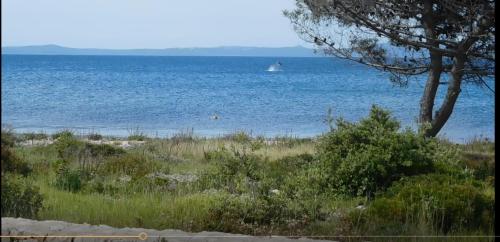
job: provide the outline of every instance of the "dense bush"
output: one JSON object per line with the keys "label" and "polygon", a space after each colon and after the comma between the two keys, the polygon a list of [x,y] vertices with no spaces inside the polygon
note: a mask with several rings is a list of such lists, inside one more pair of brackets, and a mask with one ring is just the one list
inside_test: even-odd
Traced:
{"label": "dense bush", "polygon": [[8,146],[8,145],[3,142],[4,137],[2,134],[1,155],[1,172],[2,174],[9,173],[17,173],[26,176],[30,173],[31,173],[32,169],[30,165],[26,162],[19,158],[16,154],[13,148]]}
{"label": "dense bush", "polygon": [[71,138],[75,136],[74,135],[72,131],[68,130],[64,130],[57,132],[53,134],[51,135],[53,136],[51,136],[53,140],[56,140],[61,137]]}
{"label": "dense bush", "polygon": [[2,130],[1,135],[1,171],[2,175],[6,173],[17,173],[22,175],[27,176],[32,170],[31,166],[26,162],[19,158],[19,156],[15,153],[14,148],[16,138],[11,132],[6,130]]}
{"label": "dense bush", "polygon": [[25,217],[32,218],[36,217],[39,210],[42,206],[43,196],[38,192],[38,188],[28,183],[24,177],[31,173],[32,169],[28,164],[17,156],[14,150],[15,139],[12,133],[2,130],[1,141],[1,216]]}
{"label": "dense bush", "polygon": [[135,179],[145,176],[145,175],[157,170],[159,167],[156,163],[147,159],[146,157],[139,154],[132,153],[128,153],[123,155],[115,156],[110,157],[99,169],[98,173],[102,175],[116,174],[129,176]]}
{"label": "dense bush", "polygon": [[251,137],[250,135],[243,131],[239,131],[233,134],[227,135],[226,138],[234,141],[238,143],[240,143],[245,144],[250,142],[252,138]]}
{"label": "dense bush", "polygon": [[231,193],[242,193],[251,191],[255,192],[258,186],[258,182],[262,177],[262,166],[263,162],[261,157],[254,155],[244,153],[236,152],[231,153],[224,149],[208,152],[204,155],[208,162],[214,163],[213,169],[206,171],[201,177],[199,181],[206,188],[216,188],[223,189]]}
{"label": "dense bush", "polygon": [[86,143],[77,139],[69,133],[61,135],[54,144],[55,149],[60,160],[56,162],[56,179],[54,184],[60,189],[75,192],[80,191],[87,182],[91,180],[97,171],[103,164],[106,159],[111,159],[125,154],[125,150],[106,144],[96,144]]}
{"label": "dense bush", "polygon": [[491,150],[491,147],[495,147],[493,143],[489,143],[482,141],[476,141],[473,143],[463,145],[459,144],[454,144],[444,141],[440,141],[433,158],[434,162],[435,172],[438,173],[447,174],[457,178],[466,179],[474,178],[480,180],[490,180],[494,179],[495,173],[495,157],[494,150]]}
{"label": "dense bush", "polygon": [[278,189],[285,193],[291,198],[304,200],[310,197],[319,195],[325,192],[325,173],[321,171],[317,161],[316,161],[312,155],[308,154],[299,154],[301,155],[287,156],[272,162],[267,162],[266,165],[264,175],[267,179],[267,183],[270,189]]}
{"label": "dense bush", "polygon": [[57,152],[59,158],[64,161],[69,163],[74,162],[78,159],[78,155],[83,148],[85,144],[84,142],[80,141],[73,136],[73,134],[67,131],[65,131],[56,136],[58,137],[56,141],[53,145],[54,145]]}
{"label": "dense bush", "polygon": [[72,136],[60,136],[58,140],[54,144],[55,149],[57,152],[58,157],[66,166],[70,166],[73,164],[78,164],[83,172],[94,173],[103,162],[108,158],[125,154],[125,150],[106,144],[93,144],[84,142],[77,139]]}
{"label": "dense bush", "polygon": [[220,197],[213,207],[209,209],[209,229],[219,231],[236,233],[257,234],[266,234],[273,233],[273,231],[290,229],[293,231],[294,227],[302,227],[307,221],[307,215],[302,214],[300,210],[296,210],[291,206],[289,206],[289,201],[285,196],[277,194],[273,194],[266,196],[252,196],[248,194],[237,195],[237,193]]}
{"label": "dense bush", "polygon": [[77,169],[73,169],[69,168],[69,166],[62,164],[61,164],[58,169],[56,173],[56,175],[55,186],[59,188],[60,189],[69,191],[74,192],[80,191],[82,189],[83,185],[83,181],[85,177],[82,173],[83,173],[81,170]]}
{"label": "dense bush", "polygon": [[129,135],[127,139],[129,140],[144,141],[148,139],[147,135],[137,127],[138,128],[128,129]]}
{"label": "dense bush", "polygon": [[263,136],[259,136],[252,140],[250,144],[250,149],[253,151],[259,150],[265,146],[265,138]]}
{"label": "dense bush", "polygon": [[200,181],[210,187],[220,189],[230,194],[222,197],[211,209],[210,214],[212,220],[211,229],[229,232],[256,233],[268,233],[276,229],[288,229],[293,230],[321,217],[319,210],[321,209],[320,198],[322,191],[318,170],[313,165],[313,157],[307,154],[287,157],[273,162],[265,160],[258,156],[235,152],[229,152],[225,150],[221,150],[208,153],[206,157],[216,165],[214,169],[204,174]]}
{"label": "dense bush", "polygon": [[122,155],[126,153],[124,149],[107,144],[97,144],[85,143],[84,148],[83,146],[84,152],[87,152],[89,156],[96,157],[108,157],[113,156]]}
{"label": "dense bush", "polygon": [[146,135],[142,134],[132,134],[134,135],[129,135],[127,138],[128,140],[133,141],[144,141],[148,139],[148,137]]}
{"label": "dense bush", "polygon": [[43,198],[39,192],[37,187],[30,184],[24,179],[14,175],[3,175],[1,181],[1,217],[16,217],[35,218],[42,206]]}
{"label": "dense bush", "polygon": [[328,184],[337,192],[348,195],[365,195],[372,197],[375,192],[386,189],[392,182],[402,177],[429,172],[433,170],[433,153],[435,149],[435,141],[424,138],[407,129],[401,132],[399,130],[400,124],[387,112],[373,105],[368,117],[363,119],[358,123],[350,123],[341,119],[336,122],[337,127],[322,137],[318,146],[318,152],[325,171],[328,175]]}
{"label": "dense bush", "polygon": [[388,233],[402,233],[406,229],[420,226],[433,233],[439,232],[444,233],[476,229],[486,232],[491,232],[493,228],[494,214],[494,196],[483,192],[486,184],[473,180],[458,179],[447,175],[437,174],[428,174],[406,178],[394,183],[383,196],[374,200],[363,217],[364,224],[372,228],[361,227],[365,230],[377,231],[379,233],[393,226]]}
{"label": "dense bush", "polygon": [[299,170],[306,167],[313,162],[314,158],[312,155],[308,154],[298,154],[300,155],[292,156],[287,156],[277,160],[274,164],[278,165],[280,169],[280,170],[293,171]]}

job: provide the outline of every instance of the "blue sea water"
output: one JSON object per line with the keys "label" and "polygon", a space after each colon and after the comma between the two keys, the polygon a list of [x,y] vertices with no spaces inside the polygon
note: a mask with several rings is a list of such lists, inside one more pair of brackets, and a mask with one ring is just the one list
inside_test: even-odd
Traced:
{"label": "blue sea water", "polygon": [[[278,135],[290,135],[302,137],[317,135],[329,130],[324,121],[328,108],[332,108],[333,116],[355,121],[367,115],[372,104],[376,104],[388,109],[406,126],[415,128],[421,94],[424,86],[425,77],[417,78],[405,88],[394,86],[389,80],[389,75],[355,63],[331,58],[212,57],[93,56],[50,56],[2,55],[2,125],[12,125],[18,132],[35,131],[53,132],[66,128],[88,133],[93,131],[105,134],[125,136],[137,129],[150,135],[168,136],[186,129],[193,129],[195,134],[203,136],[217,136],[241,130],[257,135],[273,136]],[[439,134],[460,143],[478,135],[494,139],[494,94],[486,89],[471,85],[464,85],[451,118]],[[283,71],[268,73],[267,68],[277,61],[281,61]],[[442,85],[436,103],[440,105],[447,86]],[[220,117],[216,120],[209,118],[215,114]]]}

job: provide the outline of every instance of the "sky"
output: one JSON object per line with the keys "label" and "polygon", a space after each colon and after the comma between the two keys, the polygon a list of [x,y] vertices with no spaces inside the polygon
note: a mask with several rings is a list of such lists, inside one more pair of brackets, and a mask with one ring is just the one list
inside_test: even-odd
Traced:
{"label": "sky", "polygon": [[2,46],[18,46],[55,44],[68,47],[85,48],[127,49],[140,48],[173,48],[235,46],[280,47],[301,45],[308,46],[295,33],[290,22],[281,12],[285,9],[294,9],[294,0],[1,0],[2,26]]}

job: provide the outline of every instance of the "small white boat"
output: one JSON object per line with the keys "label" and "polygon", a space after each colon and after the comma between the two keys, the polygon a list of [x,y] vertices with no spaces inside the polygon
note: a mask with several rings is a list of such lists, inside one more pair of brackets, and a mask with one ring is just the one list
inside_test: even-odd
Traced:
{"label": "small white boat", "polygon": [[282,66],[281,62],[278,61],[277,63],[273,64],[268,67],[267,71],[270,72],[282,71]]}

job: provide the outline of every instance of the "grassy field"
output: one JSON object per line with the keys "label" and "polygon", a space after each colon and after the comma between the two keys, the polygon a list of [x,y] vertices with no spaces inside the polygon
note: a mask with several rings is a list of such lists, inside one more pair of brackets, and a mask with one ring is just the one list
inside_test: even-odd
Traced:
{"label": "grassy field", "polygon": [[[157,229],[179,229],[187,231],[218,231],[261,235],[266,234],[328,236],[373,235],[493,235],[495,142],[477,138],[465,144],[455,144],[442,140],[421,141],[417,136],[396,131],[381,134],[380,143],[360,146],[358,142],[345,142],[358,131],[349,126],[344,131],[340,128],[329,136],[306,139],[288,137],[264,138],[238,133],[224,137],[207,139],[183,134],[166,139],[139,137],[128,137],[144,141],[123,149],[120,144],[127,139],[116,138],[108,145],[102,141],[111,139],[93,134],[93,139],[68,135],[43,145],[31,145],[22,141],[29,135],[17,134],[17,145],[13,146],[17,157],[31,166],[31,173],[25,178],[38,188],[43,197],[43,207],[33,216],[41,220],[61,220],[78,223],[101,224],[117,227],[139,227]],[[382,160],[371,172],[351,165],[364,160],[368,162]],[[387,178],[380,175],[388,169],[396,169]],[[473,238],[478,241],[492,241],[492,238]],[[48,136],[38,135],[38,139],[53,140]],[[340,240],[362,240],[353,238],[340,238]],[[387,238],[376,238],[372,240],[387,241]],[[390,184],[380,180],[393,179]],[[384,145],[384,150],[379,150],[377,145]],[[372,167],[371,162],[360,167]],[[394,172],[400,175],[394,179]],[[347,152],[345,156],[338,155]]]}

